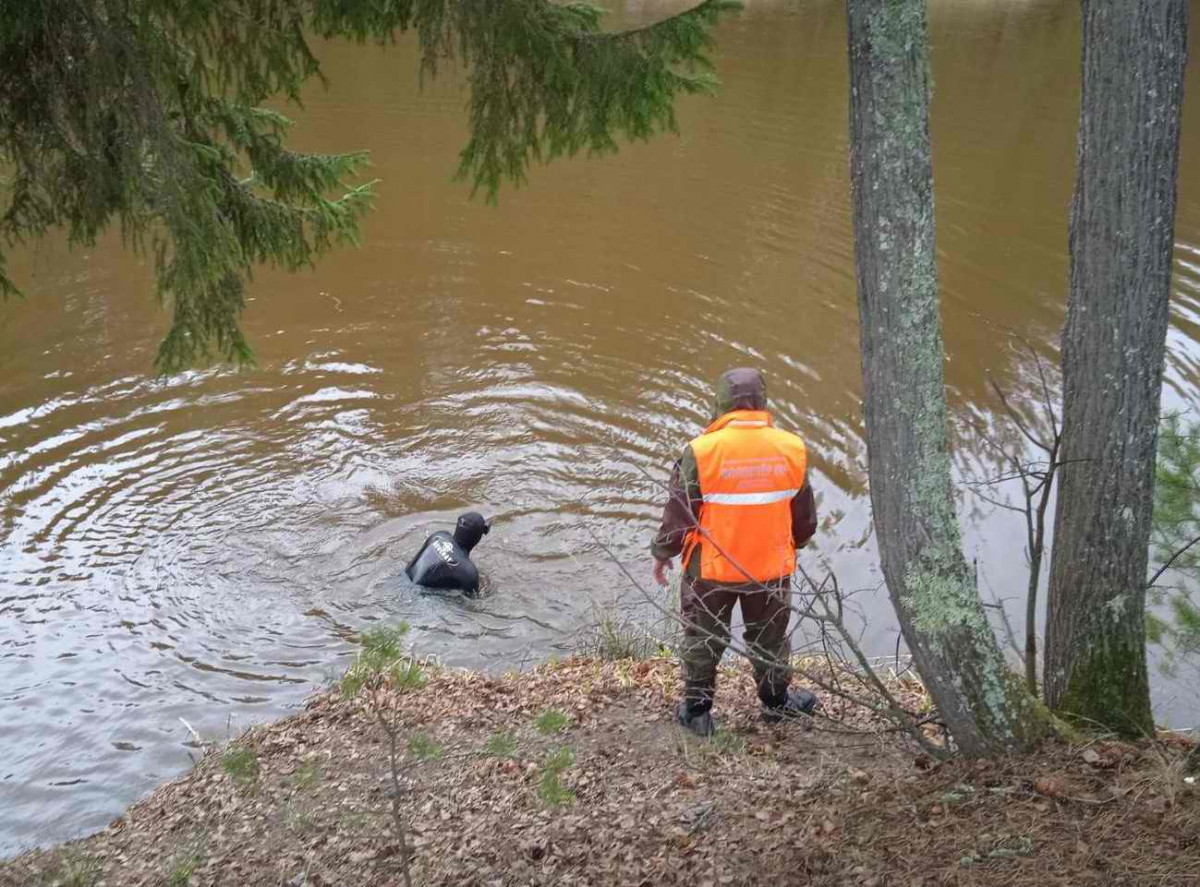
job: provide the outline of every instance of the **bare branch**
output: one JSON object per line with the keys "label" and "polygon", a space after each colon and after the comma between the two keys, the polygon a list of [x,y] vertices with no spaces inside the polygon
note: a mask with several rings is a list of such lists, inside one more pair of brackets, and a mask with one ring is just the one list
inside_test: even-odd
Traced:
{"label": "bare branch", "polygon": [[1200,536],[1198,536],[1174,552],[1168,559],[1155,573],[1147,583],[1146,588],[1153,587],[1157,581],[1175,562],[1180,557],[1200,542]]}
{"label": "bare branch", "polygon": [[849,647],[859,665],[861,672],[884,700],[890,719],[928,753],[932,756],[940,758],[945,756],[945,751],[934,746],[926,739],[880,678],[859,646],[844,629],[844,625],[841,620],[843,613],[836,577],[832,572],[828,574],[827,579],[832,579],[834,596],[836,601],[836,617],[831,611],[820,589],[824,584],[818,586],[801,566],[797,565],[797,569],[811,588],[817,589],[817,596],[821,599],[826,612],[826,616],[839,630],[839,634]]}
{"label": "bare branch", "polygon": [[1003,501],[995,499],[980,492],[974,491],[975,495],[984,501],[997,507],[1024,515],[1027,513],[1025,509],[1015,506]]}
{"label": "bare branch", "polygon": [[1018,412],[1010,403],[1004,392],[992,376],[988,373],[988,381],[994,392],[1000,400],[1009,418],[1023,436],[1041,450],[1046,451],[1052,450],[1052,445],[1045,442],[1032,433],[1028,428]]}

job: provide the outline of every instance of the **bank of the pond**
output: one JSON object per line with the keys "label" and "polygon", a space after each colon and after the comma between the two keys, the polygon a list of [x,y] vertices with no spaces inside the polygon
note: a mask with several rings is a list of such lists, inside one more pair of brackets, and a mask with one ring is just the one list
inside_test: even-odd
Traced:
{"label": "bank of the pond", "polygon": [[[937,766],[913,753],[863,714],[830,701],[815,729],[761,724],[749,672],[740,667],[725,672],[719,694],[723,730],[709,742],[683,736],[670,720],[678,667],[668,659],[614,662],[577,658],[502,677],[434,669],[424,690],[397,698],[403,729],[403,815],[412,830],[414,883],[425,885],[644,885],[798,884],[831,885],[1197,884],[1200,880],[1200,792],[1183,780],[1184,741],[1168,740],[1136,746],[1113,742],[1051,746],[1035,757]],[[390,776],[383,734],[361,701],[320,694],[293,718],[251,729],[229,748],[211,750],[187,776],[161,787],[93,837],[0,862],[0,885],[84,887],[158,885],[396,885],[401,883],[387,812]],[[917,702],[921,687],[899,681],[895,690]]]}

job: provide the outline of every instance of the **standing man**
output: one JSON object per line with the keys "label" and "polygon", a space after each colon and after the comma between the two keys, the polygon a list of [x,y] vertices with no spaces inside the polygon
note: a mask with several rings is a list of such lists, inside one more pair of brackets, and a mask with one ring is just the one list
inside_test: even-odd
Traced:
{"label": "standing man", "polygon": [[774,723],[789,715],[810,714],[819,703],[809,691],[789,689],[790,578],[795,568],[795,550],[805,545],[816,531],[816,504],[806,474],[808,456],[799,436],[774,428],[772,415],[767,411],[765,380],[756,369],[738,368],[725,371],[717,382],[715,418],[702,435],[692,440],[674,466],[661,527],[652,544],[655,582],[665,587],[672,557],[682,554],[681,607],[684,632],[681,654],[685,693],[676,713],[679,724],[704,737],[715,730],[711,714],[718,664],[730,639],[730,621],[734,604],[740,602],[746,646],[751,653],[764,720]]}

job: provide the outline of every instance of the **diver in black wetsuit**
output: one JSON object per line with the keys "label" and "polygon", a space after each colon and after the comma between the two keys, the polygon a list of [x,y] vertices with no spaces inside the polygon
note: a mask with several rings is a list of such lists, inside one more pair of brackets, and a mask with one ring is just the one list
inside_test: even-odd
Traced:
{"label": "diver in black wetsuit", "polygon": [[491,527],[479,513],[469,512],[459,516],[453,535],[442,530],[429,536],[419,551],[406,568],[406,573],[411,580],[426,588],[444,590],[458,589],[471,596],[477,594],[479,589],[479,573],[469,556],[471,551]]}

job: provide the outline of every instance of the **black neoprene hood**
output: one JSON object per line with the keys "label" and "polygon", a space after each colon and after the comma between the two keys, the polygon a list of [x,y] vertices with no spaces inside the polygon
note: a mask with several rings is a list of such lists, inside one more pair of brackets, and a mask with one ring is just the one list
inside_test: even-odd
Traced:
{"label": "black neoprene hood", "polygon": [[481,538],[489,532],[490,526],[483,516],[475,512],[468,512],[463,514],[458,518],[453,535],[455,542],[468,554],[477,545]]}

